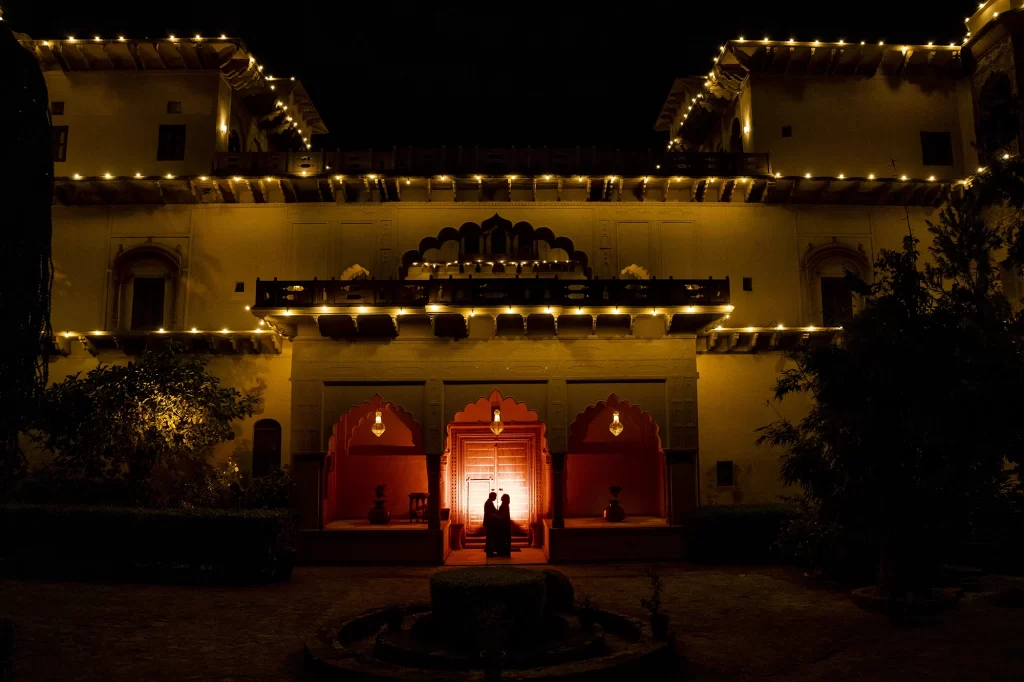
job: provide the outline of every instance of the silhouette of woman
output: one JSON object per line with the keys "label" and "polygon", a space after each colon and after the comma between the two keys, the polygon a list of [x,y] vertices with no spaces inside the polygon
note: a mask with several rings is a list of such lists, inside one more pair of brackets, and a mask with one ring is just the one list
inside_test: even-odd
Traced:
{"label": "silhouette of woman", "polygon": [[510,496],[504,493],[501,498],[501,505],[498,509],[494,522],[497,530],[496,537],[495,550],[499,556],[506,557],[510,557],[511,553],[511,530],[510,507]]}

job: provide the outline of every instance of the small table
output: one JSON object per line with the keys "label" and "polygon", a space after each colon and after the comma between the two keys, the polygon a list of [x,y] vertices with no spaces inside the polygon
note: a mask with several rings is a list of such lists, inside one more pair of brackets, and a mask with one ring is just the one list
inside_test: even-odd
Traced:
{"label": "small table", "polygon": [[429,493],[409,493],[409,518],[410,522],[418,522],[422,523],[428,521],[427,515]]}

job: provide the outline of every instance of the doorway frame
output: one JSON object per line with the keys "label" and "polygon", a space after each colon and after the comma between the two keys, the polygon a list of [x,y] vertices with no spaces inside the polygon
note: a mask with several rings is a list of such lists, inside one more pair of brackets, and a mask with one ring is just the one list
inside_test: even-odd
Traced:
{"label": "doorway frame", "polygon": [[515,440],[528,442],[528,474],[529,510],[527,523],[532,545],[536,540],[536,535],[543,521],[545,511],[546,489],[544,471],[546,450],[545,425],[539,421],[529,423],[506,424],[501,434],[496,437],[490,430],[490,424],[454,423],[449,424],[448,475],[448,489],[452,522],[462,524],[467,534],[469,517],[467,477],[465,471],[464,447],[468,443],[496,443]]}

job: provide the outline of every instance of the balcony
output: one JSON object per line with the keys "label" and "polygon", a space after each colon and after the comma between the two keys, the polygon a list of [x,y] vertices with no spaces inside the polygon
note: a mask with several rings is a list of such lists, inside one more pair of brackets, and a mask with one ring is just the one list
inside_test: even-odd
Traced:
{"label": "balcony", "polygon": [[[395,337],[418,324],[426,324],[431,335],[452,337],[508,335],[634,335],[634,325],[639,318],[650,328],[643,334],[693,333],[726,316],[731,311],[729,279],[686,280],[666,279],[635,280],[535,278],[531,279],[485,278],[410,280],[257,280],[253,312],[287,336],[294,336],[300,324],[314,322],[323,336]],[[482,334],[470,334],[473,318]]]}
{"label": "balcony", "polygon": [[456,147],[421,148],[405,147],[388,150],[362,150],[327,152],[218,153],[215,164],[215,173],[220,176],[241,175],[278,175],[313,176],[332,173],[364,175],[373,174],[420,177],[527,176],[623,176],[750,177],[770,175],[768,154],[742,154],[689,152],[601,150],[594,148],[506,148]]}

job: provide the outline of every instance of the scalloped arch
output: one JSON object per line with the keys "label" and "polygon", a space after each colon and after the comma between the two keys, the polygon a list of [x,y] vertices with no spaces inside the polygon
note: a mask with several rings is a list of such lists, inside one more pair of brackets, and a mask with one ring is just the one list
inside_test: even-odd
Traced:
{"label": "scalloped arch", "polygon": [[498,389],[494,389],[489,395],[466,404],[464,408],[456,413],[448,425],[446,441],[446,451],[450,451],[452,426],[459,424],[488,424],[492,421],[494,409],[500,409],[502,422],[506,424],[540,424],[542,441],[546,445],[546,424],[540,421],[537,412],[530,409],[525,402],[517,402],[513,397],[504,397]]}
{"label": "scalloped arch", "polygon": [[[621,452],[625,446],[658,452],[662,452],[662,444],[659,432],[660,428],[651,415],[643,410],[640,406],[621,399],[613,392],[606,399],[589,406],[579,414],[569,427],[568,454],[580,454]],[[608,429],[613,413],[617,410],[624,428],[620,436],[613,436]]]}
{"label": "scalloped arch", "polygon": [[[421,425],[410,414],[400,406],[384,400],[380,394],[375,394],[370,400],[352,408],[340,417],[334,426],[329,447],[331,454],[342,455],[406,454],[411,455],[424,453]],[[381,412],[386,431],[379,438],[371,432],[377,410]]]}
{"label": "scalloped arch", "polygon": [[558,236],[548,227],[535,228],[530,222],[522,221],[514,223],[496,214],[480,223],[468,222],[464,223],[458,228],[447,226],[441,229],[437,235],[425,237],[419,242],[418,249],[404,252],[401,258],[400,277],[404,278],[410,266],[414,263],[423,261],[425,253],[432,249],[440,249],[444,243],[451,241],[459,241],[463,238],[489,234],[496,230],[504,231],[507,235],[515,238],[519,244],[545,242],[552,248],[561,249],[567,253],[569,259],[578,262],[589,277],[589,257],[584,251],[576,249],[573,241],[569,237]]}

